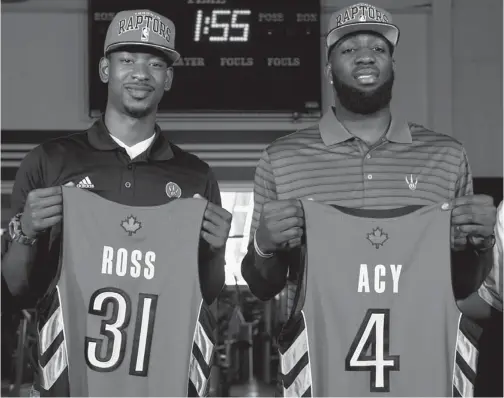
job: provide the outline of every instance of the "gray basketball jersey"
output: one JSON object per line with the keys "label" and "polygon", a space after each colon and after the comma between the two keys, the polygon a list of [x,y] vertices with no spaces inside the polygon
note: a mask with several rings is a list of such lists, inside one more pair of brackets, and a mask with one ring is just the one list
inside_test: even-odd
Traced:
{"label": "gray basketball jersey", "polygon": [[461,385],[461,370],[456,359],[465,353],[457,351],[460,315],[453,293],[450,260],[450,212],[439,203],[409,212],[344,209],[307,201],[303,203],[306,222],[307,256],[296,305],[298,310],[291,320],[291,337],[286,344],[280,344],[283,396],[452,396],[452,382],[464,393],[470,390]]}
{"label": "gray basketball jersey", "polygon": [[52,304],[39,323],[43,395],[90,396],[200,396],[207,394],[208,381],[214,348],[213,321],[211,314],[202,301],[198,269],[198,247],[203,216],[207,202],[199,199],[180,199],[157,207],[132,207],[111,202],[78,188],[63,188],[63,232],[61,272]]}

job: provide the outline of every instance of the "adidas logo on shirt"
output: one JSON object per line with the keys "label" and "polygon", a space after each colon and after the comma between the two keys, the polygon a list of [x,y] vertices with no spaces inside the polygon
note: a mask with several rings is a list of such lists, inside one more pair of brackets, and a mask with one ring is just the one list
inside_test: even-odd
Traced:
{"label": "adidas logo on shirt", "polygon": [[94,188],[94,184],[93,184],[88,176],[86,177],[80,181],[77,185],[78,188]]}

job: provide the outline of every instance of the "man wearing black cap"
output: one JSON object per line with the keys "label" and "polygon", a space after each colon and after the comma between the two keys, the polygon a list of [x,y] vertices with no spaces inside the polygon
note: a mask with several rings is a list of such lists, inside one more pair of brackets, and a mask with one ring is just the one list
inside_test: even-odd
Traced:
{"label": "man wearing black cap", "polygon": [[[88,324],[103,319],[101,333],[98,327],[86,340],[86,361],[104,383],[95,381],[97,387],[85,378],[91,376],[83,358],[69,355],[65,344],[75,344],[75,335],[68,336],[67,323],[63,334],[63,312],[58,303],[64,301],[55,285],[61,283],[60,276],[66,267],[60,265],[61,252],[73,254],[62,235],[69,227],[78,228],[78,220],[71,219],[62,227],[63,213],[67,214],[64,191],[70,189],[78,194],[66,195],[104,207],[102,220],[90,211],[89,216],[98,220],[93,230],[98,237],[109,225],[117,229],[117,236],[139,236],[149,230],[146,219],[152,219],[148,209],[159,206],[178,206],[176,198],[190,198],[195,203],[208,202],[196,227],[196,240],[202,240],[189,248],[183,244],[166,258],[159,258],[146,246],[147,253],[136,250],[126,259],[127,247],[111,248],[103,241],[103,265],[83,264],[94,258],[95,250],[75,260],[83,267],[90,267],[86,283],[115,280],[119,288],[125,279],[133,291],[136,283],[157,287],[156,277],[173,269],[191,268],[191,264],[177,263],[183,252],[192,251],[198,265],[196,273],[199,277],[187,290],[196,286],[205,308],[214,301],[224,285],[224,253],[232,216],[221,207],[220,191],[213,173],[207,164],[171,143],[156,123],[157,107],[164,93],[170,90],[173,78],[172,64],[180,57],[175,48],[175,27],[169,19],[147,9],[119,12],[110,24],[99,69],[101,80],[108,85],[108,99],[105,113],[88,131],[46,142],[31,151],[23,161],[17,174],[12,196],[13,217],[10,226],[11,244],[3,259],[2,272],[9,289],[21,306],[38,308],[40,343],[40,385],[43,395],[91,395],[91,387],[96,395],[186,395],[189,374],[189,395],[205,395],[213,347],[212,326],[199,324],[195,333],[194,325],[185,332],[198,345],[189,349],[185,358],[164,357],[164,366],[148,369],[148,364],[137,358],[159,358],[163,351],[149,352],[149,348],[166,342],[175,348],[179,342],[170,339],[170,322],[159,318],[154,322],[154,303],[158,302],[157,313],[162,313],[161,299],[173,291],[140,296],[144,306],[132,314],[128,306],[136,297],[128,298],[112,286],[106,293],[97,291],[85,317]],[[173,222],[158,226],[156,236],[147,237],[138,245],[166,241],[168,249],[187,227],[169,207],[159,207],[159,219],[173,216]],[[108,222],[107,206],[114,212],[118,209],[133,212],[126,219]],[[198,301],[195,294],[193,302],[175,301],[182,316]],[[73,381],[81,377],[74,371],[83,367],[82,378],[68,389],[67,376],[73,368]],[[166,384],[180,367],[185,375],[167,389]],[[80,298],[82,286],[77,285],[65,293],[72,299]],[[83,233],[79,251],[96,238]],[[181,275],[177,272],[169,282],[176,284]],[[199,354],[189,362],[189,357],[196,348]],[[83,344],[76,352],[85,353]],[[112,258],[118,256],[116,269]],[[105,312],[115,307],[113,315]],[[177,325],[178,319],[174,318],[171,325]],[[99,196],[80,191],[92,191]]]}
{"label": "man wearing black cap", "polygon": [[[494,242],[493,230],[496,210],[491,197],[473,194],[472,178],[466,152],[460,143],[448,136],[436,133],[414,123],[409,123],[390,110],[395,65],[393,54],[399,39],[399,28],[393,24],[390,12],[368,4],[359,3],[340,10],[333,14],[326,40],[326,75],[334,90],[334,104],[317,125],[280,138],[265,150],[256,171],[254,193],[255,204],[249,249],[242,263],[242,273],[256,297],[267,301],[287,286],[288,316],[292,322],[298,322],[304,299],[316,289],[321,296],[329,290],[320,290],[320,286],[303,289],[305,276],[310,279],[309,264],[304,273],[306,252],[305,217],[300,199],[355,209],[386,210],[411,206],[428,206],[446,202],[451,215],[451,249],[453,292],[445,296],[451,309],[456,310],[455,303],[475,292],[488,271],[489,259]],[[330,318],[341,316],[339,326],[331,325],[329,319],[321,320],[308,350],[308,342],[299,340],[306,334],[302,329],[284,330],[281,341],[282,386],[283,394],[291,396],[362,396],[377,391],[398,395],[443,395],[452,393],[450,369],[436,382],[413,371],[406,363],[408,355],[414,355],[415,344],[397,361],[382,350],[382,361],[369,355],[366,347],[358,358],[352,344],[372,342],[355,337],[361,325],[364,333],[364,313],[359,317],[352,311],[354,302],[363,302],[365,294],[356,290],[343,301],[339,301]],[[473,366],[474,350],[467,346],[461,361],[457,361],[455,387],[462,396],[472,395],[472,384],[457,366],[466,359]],[[421,388],[408,391],[402,383],[415,377],[426,381]],[[390,385],[382,372],[379,384],[377,370],[386,363],[391,367]],[[334,261],[327,264],[332,270],[349,265],[334,253]],[[422,303],[432,287],[426,283],[414,302]],[[433,272],[432,279],[439,280],[451,264],[439,264],[440,274]],[[345,371],[345,358],[347,354],[363,366],[348,364]],[[406,338],[408,333],[401,329],[389,333]],[[392,351],[393,341],[386,340],[391,355],[402,355]],[[319,371],[315,374],[309,370],[310,362]],[[454,361],[443,359],[449,369]],[[434,365],[422,362],[425,370]],[[373,344],[373,354],[381,348]],[[437,325],[419,325],[433,329]],[[319,308],[331,308],[320,303]],[[333,355],[335,350],[342,350],[338,355]]]}

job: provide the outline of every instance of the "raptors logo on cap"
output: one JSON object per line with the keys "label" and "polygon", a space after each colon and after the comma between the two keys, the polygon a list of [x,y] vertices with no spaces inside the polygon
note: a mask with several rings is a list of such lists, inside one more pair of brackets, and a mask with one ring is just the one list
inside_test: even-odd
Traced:
{"label": "raptors logo on cap", "polygon": [[391,18],[390,13],[386,12],[386,11],[371,5],[363,3],[360,3],[355,5],[351,6],[336,13],[333,16],[336,22],[336,26],[334,27],[339,27],[344,24],[359,22],[372,22],[387,23],[391,22]]}
{"label": "raptors logo on cap", "polygon": [[119,12],[115,15],[108,28],[104,46],[104,53],[106,54],[119,48],[125,46],[147,46],[162,51],[171,64],[179,59],[180,55],[174,48],[175,40],[175,25],[171,20],[155,12],[148,10],[127,10]]}
{"label": "raptors logo on cap", "polygon": [[329,31],[326,38],[326,45],[327,49],[331,48],[334,44],[347,35],[361,31],[371,31],[379,34],[386,38],[394,47],[397,45],[399,37],[399,29],[392,22],[392,15],[387,11],[369,4],[363,3],[359,3],[339,10],[332,14],[329,25]]}

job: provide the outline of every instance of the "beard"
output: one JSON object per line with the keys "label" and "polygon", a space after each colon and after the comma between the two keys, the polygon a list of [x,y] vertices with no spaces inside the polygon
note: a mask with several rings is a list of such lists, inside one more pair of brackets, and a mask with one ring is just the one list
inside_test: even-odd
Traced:
{"label": "beard", "polygon": [[150,93],[152,97],[143,99],[136,99],[132,97],[124,90],[122,88],[118,89],[109,86],[107,102],[107,107],[112,107],[117,111],[135,119],[141,119],[157,111],[159,93]]}
{"label": "beard", "polygon": [[136,119],[140,119],[145,117],[157,111],[157,107],[160,101],[160,99],[156,93],[151,93],[149,97],[142,100],[136,100],[130,97],[126,93],[121,99],[121,104],[124,111],[127,115],[131,117]]}
{"label": "beard", "polygon": [[365,91],[349,85],[345,83],[332,71],[333,85],[338,98],[342,106],[353,113],[365,115],[373,114],[389,105],[392,97],[392,90],[395,77],[394,73],[392,70],[390,77],[378,87],[371,91]]}
{"label": "beard", "polygon": [[140,119],[147,116],[148,115],[153,112],[153,109],[150,107],[141,108],[137,108],[126,105],[124,107],[125,112],[131,117],[136,119]]}

